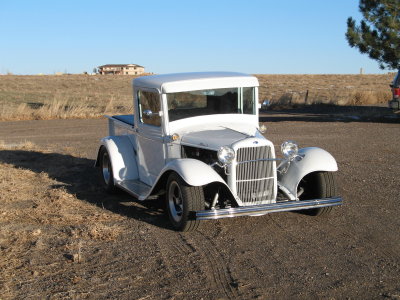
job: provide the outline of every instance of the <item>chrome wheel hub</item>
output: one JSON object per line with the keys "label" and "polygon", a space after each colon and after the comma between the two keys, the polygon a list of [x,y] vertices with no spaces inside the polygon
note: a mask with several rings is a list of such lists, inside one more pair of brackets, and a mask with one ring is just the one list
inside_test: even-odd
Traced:
{"label": "chrome wheel hub", "polygon": [[168,194],[168,204],[170,213],[175,222],[179,222],[181,221],[183,213],[183,199],[181,190],[177,182],[173,181],[172,181],[170,185],[169,191]]}
{"label": "chrome wheel hub", "polygon": [[111,173],[111,164],[109,156],[107,152],[104,152],[102,160],[102,171],[104,182],[108,185],[110,181]]}

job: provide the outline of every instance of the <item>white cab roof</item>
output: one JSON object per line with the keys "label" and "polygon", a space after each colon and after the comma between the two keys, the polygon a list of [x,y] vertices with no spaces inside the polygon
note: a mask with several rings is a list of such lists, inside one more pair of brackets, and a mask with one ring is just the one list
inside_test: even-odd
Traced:
{"label": "white cab roof", "polygon": [[225,72],[197,72],[195,73],[184,73],[168,74],[147,76],[139,77],[133,80],[133,87],[139,88],[137,87],[156,89],[162,93],[171,93],[195,90],[240,87],[252,87],[259,86],[257,78],[253,76],[241,73]]}

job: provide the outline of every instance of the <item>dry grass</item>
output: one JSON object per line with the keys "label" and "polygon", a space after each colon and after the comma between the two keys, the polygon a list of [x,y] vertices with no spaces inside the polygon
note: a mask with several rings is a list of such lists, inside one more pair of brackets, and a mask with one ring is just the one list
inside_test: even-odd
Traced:
{"label": "dry grass", "polygon": [[131,113],[133,109],[132,105],[121,106],[117,107],[114,106],[113,97],[105,105],[97,106],[84,102],[71,102],[65,99],[56,99],[33,107],[26,103],[21,103],[15,108],[12,106],[3,106],[0,112],[0,120],[38,120],[78,118],[95,118],[103,116],[105,114],[110,114],[119,113],[123,114],[127,113]]}
{"label": "dry grass", "polygon": [[[40,76],[28,76],[9,75],[0,77],[0,120],[14,120],[72,118],[95,118],[107,114],[120,114],[132,112],[132,89],[131,82],[134,77],[130,76],[90,76],[86,75]],[[391,97],[388,86],[394,77],[391,73],[386,75],[256,75],[260,82],[260,100],[268,99],[276,105],[287,106],[322,103],[340,105],[372,105],[384,103]]]}
{"label": "dry grass", "polygon": [[386,74],[382,75],[256,75],[260,82],[260,100],[269,99],[274,107],[289,107],[302,105],[321,104],[346,105],[377,105],[385,103],[391,98],[391,94],[389,85],[393,78],[393,74]]}
{"label": "dry grass", "polygon": [[0,140],[0,151],[3,150],[13,150],[17,149],[24,150],[30,150],[30,151],[38,149],[37,145],[31,142],[32,141],[27,141],[16,144],[8,144],[6,143],[2,140]]}
{"label": "dry grass", "polygon": [[[64,184],[57,181],[44,172],[39,173],[29,169],[24,169],[8,163],[0,162],[0,247],[2,258],[0,262],[0,299],[17,299],[17,286],[22,282],[28,283],[42,276],[47,276],[54,273],[54,269],[65,268],[65,264],[76,263],[82,263],[88,258],[87,249],[94,246],[118,239],[123,228],[114,224],[121,217],[79,199],[68,191]],[[7,145],[0,141],[0,150],[3,160],[7,161],[7,156],[15,155],[16,151],[23,151],[20,153],[38,152],[42,151],[34,144],[29,142],[18,145]],[[60,172],[65,171],[59,165]]]}
{"label": "dry grass", "polygon": [[24,120],[41,119],[94,118],[99,117],[105,114],[124,113],[132,112],[133,107],[131,80],[136,77],[128,76],[99,76],[77,75],[51,76],[19,76],[9,75],[0,77],[0,120]]}

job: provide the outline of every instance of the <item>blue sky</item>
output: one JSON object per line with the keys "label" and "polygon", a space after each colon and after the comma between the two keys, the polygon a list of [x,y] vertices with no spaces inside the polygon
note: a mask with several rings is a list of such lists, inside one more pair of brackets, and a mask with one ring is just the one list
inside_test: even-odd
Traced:
{"label": "blue sky", "polygon": [[279,74],[333,74],[358,73],[361,67],[368,73],[382,73],[377,63],[348,45],[345,39],[346,21],[350,15],[359,20],[358,0],[339,0],[333,1],[311,0],[288,0],[284,1],[260,0],[235,1],[217,0],[186,1],[136,0],[124,1],[80,0],[58,1],[0,0],[0,73],[29,74],[63,72],[75,73],[90,72],[98,65],[117,63],[133,63],[145,66],[147,72],[164,73],[195,71],[235,71],[248,73]]}

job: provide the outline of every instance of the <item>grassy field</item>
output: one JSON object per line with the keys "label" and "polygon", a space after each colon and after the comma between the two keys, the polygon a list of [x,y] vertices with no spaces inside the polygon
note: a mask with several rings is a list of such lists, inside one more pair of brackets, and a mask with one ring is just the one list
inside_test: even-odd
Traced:
{"label": "grassy field", "polygon": [[344,105],[373,105],[385,103],[391,98],[389,85],[395,75],[386,73],[385,75],[256,75],[260,83],[260,100],[265,99],[271,100],[272,104],[279,105],[325,104]]}
{"label": "grassy field", "polygon": [[[18,120],[70,118],[96,118],[105,114],[122,113],[132,112],[132,95],[131,80],[136,77],[130,76],[110,76],[68,75],[56,76],[52,75],[38,76],[0,75],[0,120]],[[296,105],[313,104],[358,105],[373,105],[386,102],[390,97],[389,83],[393,80],[393,74],[383,75],[256,75],[260,82],[260,101],[267,99],[271,101],[275,107],[288,107]]]}

